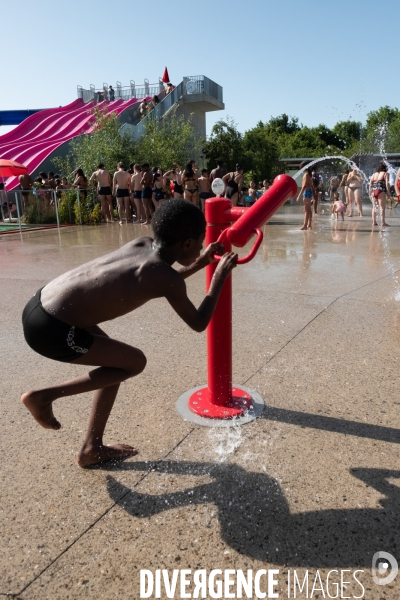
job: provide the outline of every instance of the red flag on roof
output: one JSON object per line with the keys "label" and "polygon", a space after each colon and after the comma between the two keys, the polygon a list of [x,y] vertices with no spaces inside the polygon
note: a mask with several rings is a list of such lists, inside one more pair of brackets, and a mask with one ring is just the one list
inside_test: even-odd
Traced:
{"label": "red flag on roof", "polygon": [[165,83],[169,83],[170,81],[170,80],[167,67],[165,67],[164,72],[162,79],[163,82]]}

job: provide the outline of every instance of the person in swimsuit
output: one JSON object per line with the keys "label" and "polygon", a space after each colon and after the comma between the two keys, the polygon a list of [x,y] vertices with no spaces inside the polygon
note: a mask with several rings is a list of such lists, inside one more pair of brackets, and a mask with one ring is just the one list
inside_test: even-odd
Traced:
{"label": "person in swimsuit", "polygon": [[[307,167],[303,175],[302,186],[296,200],[297,204],[303,195],[304,215],[304,221],[303,225],[300,230],[312,229],[312,212],[313,190],[313,185],[312,172],[310,167]],[[305,160],[299,165],[302,170],[308,164]]]}
{"label": "person in swimsuit", "polygon": [[141,170],[142,176],[140,182],[142,189],[142,197],[144,208],[146,215],[146,221],[142,224],[150,224],[152,215],[154,212],[154,207],[152,203],[152,182],[153,176],[149,169],[149,164],[144,162],[141,166]]}
{"label": "person in swimsuit", "polygon": [[348,186],[347,182],[349,171],[348,167],[347,169],[346,167],[345,171],[342,176],[339,186],[338,190],[341,190],[342,194],[341,195],[342,202],[343,201],[347,206],[349,202],[348,197]]}
{"label": "person in swimsuit", "polygon": [[226,185],[225,193],[225,197],[231,200],[232,206],[237,206],[242,189],[243,183],[243,175],[244,171],[241,165],[237,164],[235,172],[227,173],[222,179]]}
{"label": "person in swimsuit", "polygon": [[270,185],[269,181],[266,179],[264,180],[263,181],[263,187],[261,189],[261,193],[263,194],[269,189]]}
{"label": "person in swimsuit", "polygon": [[142,177],[141,170],[141,165],[137,164],[133,164],[133,173],[131,177],[131,190],[133,194],[133,199],[135,207],[136,215],[136,219],[132,222],[135,224],[140,223],[144,223],[147,219],[145,213],[142,196],[142,186],[140,182]]}
{"label": "person in swimsuit", "polygon": [[184,192],[182,184],[182,179],[183,171],[179,164],[178,163],[174,163],[175,169],[175,174],[176,176],[174,180],[174,199],[183,198]]}
{"label": "person in swimsuit", "polygon": [[78,168],[75,172],[75,178],[72,187],[78,189],[79,193],[83,200],[86,200],[87,196],[88,181],[82,169]]}
{"label": "person in swimsuit", "polygon": [[248,190],[247,195],[250,196],[250,202],[247,202],[251,205],[254,204],[257,200],[257,191],[256,182],[252,180],[250,183]]}
{"label": "person in swimsuit", "polygon": [[130,197],[131,175],[125,171],[125,166],[121,163],[117,163],[117,172],[115,172],[113,179],[113,193],[117,200],[117,206],[119,218],[119,224],[123,225],[123,215],[125,211],[126,223],[132,222],[131,211]]}
{"label": "person in swimsuit", "polygon": [[182,185],[181,179],[182,175],[181,167],[176,163],[174,163],[175,167],[164,174],[165,179],[169,179],[172,184],[172,190],[170,186],[170,188],[173,195],[174,199],[178,199],[183,198],[184,191]]}
{"label": "person in swimsuit", "polygon": [[182,176],[182,183],[184,190],[184,199],[192,203],[196,206],[198,206],[198,194],[197,177],[193,169],[192,162],[188,162]]}
{"label": "person in swimsuit", "polygon": [[152,183],[153,189],[152,199],[155,209],[156,209],[163,203],[165,199],[165,195],[163,181],[164,179],[162,174],[157,171],[153,173],[153,179]]}
{"label": "person in swimsuit", "polygon": [[114,222],[113,211],[111,184],[111,180],[109,171],[105,167],[103,163],[100,163],[96,171],[90,176],[89,182],[95,190],[97,186],[97,191],[101,206],[103,217],[106,222]]}
{"label": "person in swimsuit", "polygon": [[399,169],[396,176],[394,185],[395,191],[396,196],[397,194],[397,201],[394,207],[395,209],[400,202],[400,169]]}
{"label": "person in swimsuit", "polygon": [[316,216],[318,213],[317,211],[318,207],[319,196],[322,190],[322,184],[321,179],[319,175],[316,170],[312,170],[312,188],[313,194],[314,208],[314,212]]}
{"label": "person in swimsuit", "polygon": [[353,169],[349,174],[347,179],[348,191],[348,204],[350,211],[349,217],[353,216],[354,201],[356,202],[359,214],[359,216],[363,217],[362,206],[362,186],[363,180],[361,175],[358,170]]}
{"label": "person in swimsuit", "polygon": [[341,214],[343,222],[344,220],[344,212],[345,214],[347,208],[346,204],[342,202],[342,200],[337,198],[333,203],[332,205],[332,209],[331,213],[335,215],[335,219],[338,220],[338,215]]}
{"label": "person in swimsuit", "polygon": [[[397,171],[394,166],[394,164],[390,164],[388,170],[389,180],[390,190],[390,194],[389,207],[391,210],[392,206],[392,203],[396,194],[395,191],[395,183]],[[397,207],[397,202],[396,205]]]}
{"label": "person in swimsuit", "polygon": [[[108,445],[103,444],[104,431],[121,383],[141,373],[146,365],[146,357],[142,351],[130,345],[111,338],[100,328],[99,324],[128,314],[154,298],[165,298],[181,319],[194,331],[201,332],[208,326],[224,283],[236,265],[237,254],[226,252],[221,244],[212,243],[202,253],[202,247],[205,235],[205,220],[201,211],[184,200],[170,200],[157,210],[153,219],[154,238],[139,237],[105,256],[101,256],[58,277],[37,291],[24,308],[22,318],[25,340],[34,351],[47,358],[72,365],[97,367],[88,373],[49,387],[24,393],[20,399],[37,422],[46,429],[59,430],[61,425],[54,415],[52,405],[55,400],[94,391],[93,404],[85,439],[77,458],[79,467],[88,467],[106,460],[120,459],[137,454],[135,447],[126,444]],[[215,270],[207,295],[197,310],[187,296],[185,279],[214,261],[214,254],[224,254]],[[181,266],[176,269],[171,266],[176,262]],[[44,375],[51,381],[51,372]]]}
{"label": "person in swimsuit", "polygon": [[331,202],[335,202],[338,198],[338,193],[339,181],[338,176],[334,175],[330,178],[329,182],[330,200]]}
{"label": "person in swimsuit", "polygon": [[26,174],[22,174],[18,177],[19,181],[21,192],[24,208],[24,211],[26,214],[28,206],[29,195],[32,189],[33,184],[32,179],[30,175],[25,173]]}
{"label": "person in swimsuit", "polygon": [[211,197],[210,189],[211,190],[210,182],[208,174],[207,169],[201,169],[201,175],[198,179],[198,183],[200,191],[200,195],[201,207],[204,213],[205,205],[205,201]]}
{"label": "person in swimsuit", "polygon": [[376,172],[370,177],[370,196],[372,204],[372,223],[374,227],[378,224],[376,218],[378,207],[380,210],[382,227],[389,227],[385,220],[386,198],[390,199],[390,192],[389,175],[387,171],[387,167],[385,163],[381,162],[378,166]]}

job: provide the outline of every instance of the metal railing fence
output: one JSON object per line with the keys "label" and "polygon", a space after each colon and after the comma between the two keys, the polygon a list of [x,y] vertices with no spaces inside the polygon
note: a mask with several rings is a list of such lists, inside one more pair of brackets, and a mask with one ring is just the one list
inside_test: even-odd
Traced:
{"label": "metal railing fence", "polygon": [[18,224],[19,231],[37,225],[55,225],[59,227],[63,224],[94,224],[100,222],[101,216],[100,203],[96,191],[91,188],[85,189],[78,189],[74,188],[59,190],[55,190],[40,188],[34,188],[28,193],[18,190],[4,194],[0,209],[2,224],[7,225]]}
{"label": "metal railing fence", "polygon": [[141,86],[136,86],[135,82],[131,81],[131,86],[121,86],[120,82],[117,82],[113,97],[110,97],[109,89],[106,88],[96,89],[94,87],[89,90],[85,89],[80,86],[77,86],[77,94],[85,103],[92,102],[98,102],[106,100],[129,100],[134,98],[141,99],[145,97],[159,95],[164,93],[164,87],[161,81],[159,83],[153,84],[146,82]]}

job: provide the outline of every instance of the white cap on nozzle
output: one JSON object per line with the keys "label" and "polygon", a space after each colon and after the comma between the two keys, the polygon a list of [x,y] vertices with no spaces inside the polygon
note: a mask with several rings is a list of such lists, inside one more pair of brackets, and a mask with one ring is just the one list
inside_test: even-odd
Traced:
{"label": "white cap on nozzle", "polygon": [[216,196],[220,196],[220,194],[222,194],[225,188],[225,185],[222,179],[221,178],[217,178],[213,180],[211,187],[214,194],[216,194]]}

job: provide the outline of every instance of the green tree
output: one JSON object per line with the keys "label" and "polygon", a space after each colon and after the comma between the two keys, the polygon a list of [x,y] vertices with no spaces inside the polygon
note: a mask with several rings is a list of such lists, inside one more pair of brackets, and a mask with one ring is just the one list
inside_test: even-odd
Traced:
{"label": "green tree", "polygon": [[280,136],[284,134],[293,134],[300,130],[301,128],[298,123],[298,118],[294,117],[290,117],[284,113],[277,117],[272,117],[265,125],[268,131],[268,133],[274,136]]}
{"label": "green tree", "polygon": [[191,120],[182,116],[178,116],[175,108],[170,113],[160,119],[152,118],[151,116],[146,119],[146,128],[144,133],[135,146],[135,161],[140,163],[147,162],[152,166],[158,166],[166,170],[171,168],[174,162],[184,166],[189,159],[194,158],[197,162],[201,158],[204,141],[197,138],[195,128]]}
{"label": "green tree", "polygon": [[121,126],[116,114],[105,112],[96,107],[93,111],[92,123],[92,133],[74,138],[70,143],[70,152],[66,159],[59,157],[55,157],[53,161],[56,167],[61,173],[66,175],[72,172],[76,168],[82,168],[86,176],[90,175],[97,167],[101,161],[110,171],[114,171],[118,162],[123,162],[126,166],[131,162],[134,151],[133,141],[129,133],[125,132],[121,133]]}
{"label": "green tree", "polygon": [[395,120],[400,118],[400,113],[399,109],[390,107],[386,105],[374,111],[370,111],[367,115],[366,124],[366,128],[367,132],[374,133],[377,128],[383,125],[387,124],[388,126]]}
{"label": "green tree", "polygon": [[352,121],[343,121],[336,123],[332,130],[344,144],[344,149],[348,149],[352,147],[356,144],[359,144],[363,134],[362,128],[362,124],[360,122]]}
{"label": "green tree", "polygon": [[274,172],[274,167],[278,158],[278,147],[269,134],[267,127],[260,121],[256,127],[245,132],[243,140],[244,156],[243,165],[249,173],[245,181],[253,179],[259,182],[266,178],[269,179],[273,178]]}
{"label": "green tree", "polygon": [[236,164],[244,162],[244,151],[243,138],[242,134],[237,130],[237,125],[232,118],[228,117],[225,121],[221,119],[214,124],[211,134],[204,146],[203,151],[207,160],[207,166],[209,170],[213,169],[216,165],[216,160],[223,160],[225,167],[229,170],[233,170]]}

